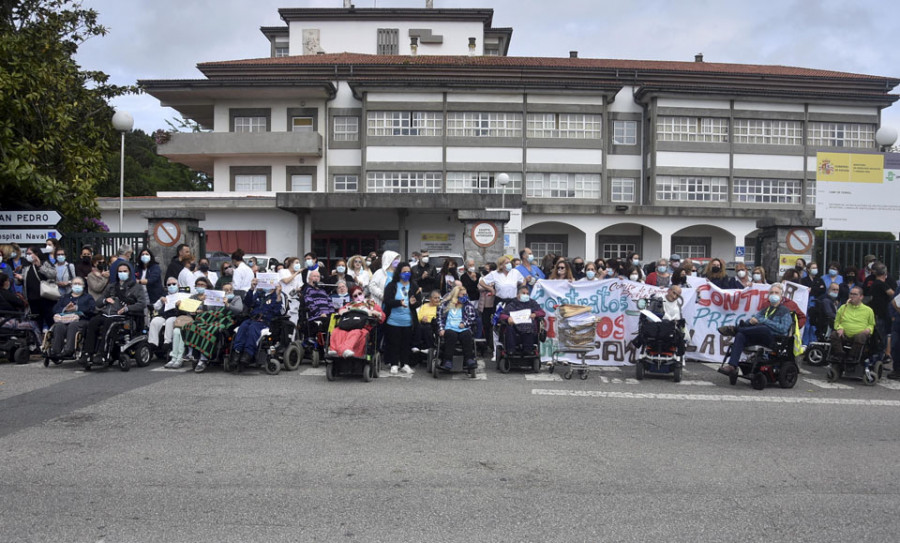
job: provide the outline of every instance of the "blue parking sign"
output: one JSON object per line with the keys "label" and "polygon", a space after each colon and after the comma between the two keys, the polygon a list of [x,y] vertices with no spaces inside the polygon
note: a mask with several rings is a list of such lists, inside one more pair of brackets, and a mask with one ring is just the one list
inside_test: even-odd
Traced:
{"label": "blue parking sign", "polygon": [[744,257],[745,255],[745,246],[736,246],[735,251],[735,256],[738,257]]}

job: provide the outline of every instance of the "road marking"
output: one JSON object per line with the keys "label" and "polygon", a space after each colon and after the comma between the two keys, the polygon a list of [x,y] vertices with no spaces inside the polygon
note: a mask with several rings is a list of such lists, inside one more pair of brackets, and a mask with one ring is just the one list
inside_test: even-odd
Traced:
{"label": "road marking", "polygon": [[[476,372],[474,379],[470,377],[467,373],[458,373],[450,374],[450,378],[453,380],[487,380],[487,376],[486,373],[480,372]],[[446,377],[442,375],[438,378],[443,379]]]}
{"label": "road marking", "polygon": [[715,383],[707,381],[706,381],[683,380],[676,384],[680,385],[695,386],[715,386]]}
{"label": "road marking", "polygon": [[186,364],[181,368],[167,368],[164,366],[157,368],[149,370],[147,371],[156,372],[177,373],[179,372],[184,373],[193,371],[193,369],[190,365]]}
{"label": "road marking", "polygon": [[687,394],[614,392],[598,391],[586,391],[551,389],[532,389],[531,395],[583,397],[621,399],[645,399],[725,402],[780,403],[826,405],[875,406],[900,407],[900,400],[856,399],[795,397],[764,396],[760,395],[741,395]]}
{"label": "road marking", "polygon": [[524,374],[525,379],[529,381],[563,381],[563,378],[559,374],[541,373],[536,374],[532,373],[533,374]]}
{"label": "road marking", "polygon": [[803,381],[823,389],[831,389],[850,390],[854,388],[848,385],[837,383],[830,383],[826,381],[814,380],[815,379],[802,378]]}
{"label": "road marking", "polygon": [[883,379],[878,382],[879,386],[893,390],[900,390],[900,382],[889,380],[885,380]]}
{"label": "road marking", "polygon": [[708,368],[716,371],[721,367],[721,363],[700,363],[704,366]]}
{"label": "road marking", "polygon": [[799,372],[800,374],[805,375],[811,375],[812,373],[812,372],[803,368],[799,368],[798,366]]}
{"label": "road marking", "polygon": [[632,378],[611,378],[604,376],[599,376],[601,383],[614,384],[639,384],[639,380]]}
{"label": "road marking", "polygon": [[595,369],[599,371],[608,372],[620,372],[622,371],[622,367],[616,366],[594,366]]}
{"label": "road marking", "polygon": [[299,375],[304,376],[315,376],[320,377],[326,375],[326,371],[324,366],[319,366],[321,367],[315,368],[311,367],[298,372]]}

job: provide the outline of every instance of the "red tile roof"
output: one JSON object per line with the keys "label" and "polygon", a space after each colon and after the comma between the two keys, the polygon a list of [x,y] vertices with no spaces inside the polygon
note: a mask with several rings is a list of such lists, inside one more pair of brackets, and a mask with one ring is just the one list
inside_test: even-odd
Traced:
{"label": "red tile roof", "polygon": [[443,66],[497,68],[550,68],[596,70],[616,70],[650,72],[678,72],[698,74],[721,74],[850,79],[896,79],[887,77],[817,69],[772,65],[740,64],[726,63],[577,58],[476,56],[439,56],[421,55],[417,56],[373,55],[350,53],[292,56],[273,58],[261,58],[201,63],[197,65],[200,70],[208,68],[273,67],[339,65],[404,66],[438,67]]}

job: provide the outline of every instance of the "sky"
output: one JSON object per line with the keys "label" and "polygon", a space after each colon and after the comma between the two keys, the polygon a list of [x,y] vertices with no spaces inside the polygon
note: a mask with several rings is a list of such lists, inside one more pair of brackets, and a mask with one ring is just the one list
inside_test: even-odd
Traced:
{"label": "sky", "polygon": [[[784,65],[900,78],[900,48],[896,44],[899,34],[900,2],[888,0],[738,0],[552,0],[434,0],[435,8],[494,8],[493,26],[514,28],[509,55],[567,57],[570,50],[578,50],[580,58],[692,61],[698,52],[709,62]],[[83,6],[97,10],[100,22],[110,30],[106,36],[92,38],[81,46],[76,58],[84,69],[100,70],[110,75],[113,84],[133,84],[139,79],[202,79],[195,65],[202,62],[268,57],[269,43],[259,31],[259,26],[284,26],[277,9],[285,7],[343,7],[343,0],[83,0]],[[136,128],[151,132],[179,116],[174,110],[160,107],[158,100],[148,95],[119,97],[112,104],[133,114]],[[426,0],[354,0],[355,7],[424,7]],[[900,129],[900,102],[883,111],[882,124]],[[891,92],[900,95],[900,86]]]}

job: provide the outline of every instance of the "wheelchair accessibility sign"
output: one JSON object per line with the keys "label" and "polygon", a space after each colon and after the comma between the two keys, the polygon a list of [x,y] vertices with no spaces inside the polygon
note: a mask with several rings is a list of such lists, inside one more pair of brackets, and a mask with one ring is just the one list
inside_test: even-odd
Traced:
{"label": "wheelchair accessibility sign", "polygon": [[735,260],[738,262],[743,262],[746,254],[746,250],[745,246],[736,246],[735,251]]}

